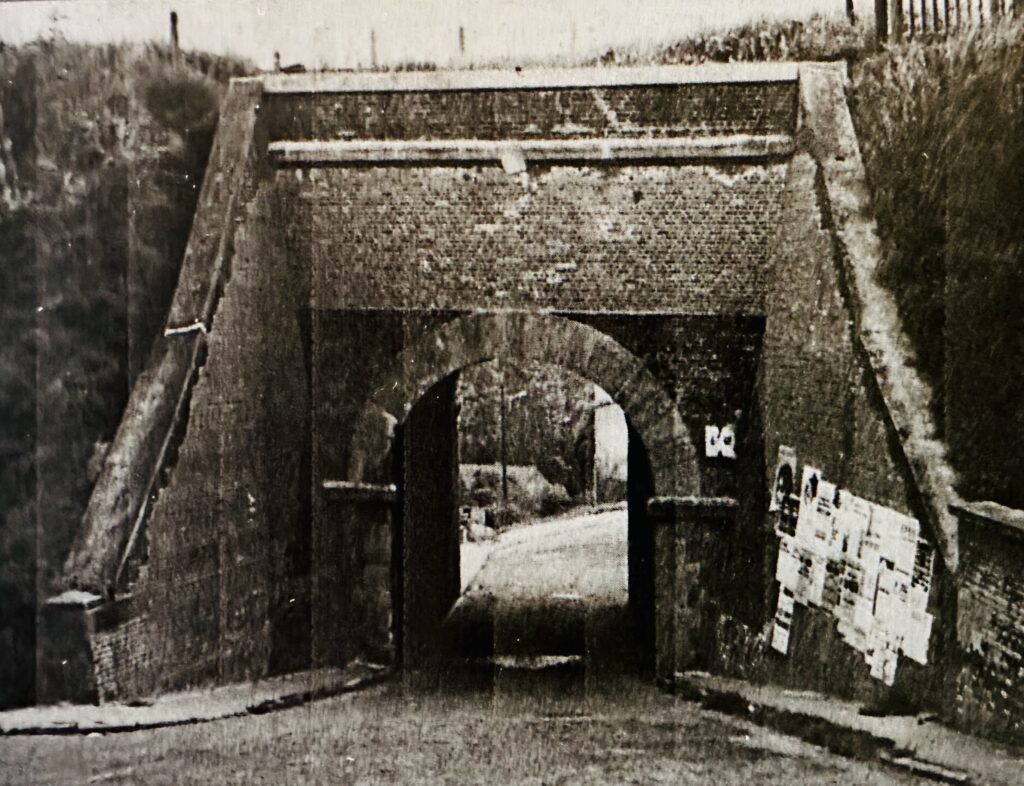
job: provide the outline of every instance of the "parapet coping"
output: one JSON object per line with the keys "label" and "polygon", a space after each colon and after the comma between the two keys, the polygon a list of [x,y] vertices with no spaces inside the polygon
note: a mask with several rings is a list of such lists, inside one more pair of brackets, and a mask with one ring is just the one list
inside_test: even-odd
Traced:
{"label": "parapet coping", "polygon": [[964,521],[986,525],[994,525],[1003,529],[1004,533],[1019,539],[1024,539],[1024,510],[1010,508],[992,501],[964,501],[959,503],[949,505],[949,511]]}
{"label": "parapet coping", "polygon": [[261,81],[265,94],[298,94],[364,92],[399,92],[548,89],[566,88],[632,87],[659,85],[770,83],[797,82],[800,64],[793,62],[771,62],[767,63],[710,63],[706,64],[622,67],[616,66],[577,68],[534,68],[392,72],[343,72],[327,71],[298,74],[267,73],[251,79]]}

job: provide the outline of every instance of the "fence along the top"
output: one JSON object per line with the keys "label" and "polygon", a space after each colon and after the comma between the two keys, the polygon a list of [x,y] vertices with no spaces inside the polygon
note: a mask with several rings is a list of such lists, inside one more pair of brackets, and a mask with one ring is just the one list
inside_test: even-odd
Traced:
{"label": "fence along the top", "polygon": [[1024,0],[876,0],[875,9],[878,36],[881,40],[905,38],[931,34],[943,34],[970,26],[989,23],[1007,15],[1021,12],[1024,8]]}

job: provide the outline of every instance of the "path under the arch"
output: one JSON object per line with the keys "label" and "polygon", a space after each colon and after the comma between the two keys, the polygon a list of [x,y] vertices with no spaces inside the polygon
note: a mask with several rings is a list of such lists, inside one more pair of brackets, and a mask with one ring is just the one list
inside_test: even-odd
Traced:
{"label": "path under the arch", "polygon": [[607,670],[633,672],[639,668],[641,651],[637,644],[636,626],[629,610],[627,563],[627,511],[624,507],[600,512],[580,511],[553,519],[517,527],[501,534],[490,548],[486,561],[468,583],[443,625],[451,654],[445,679],[456,684],[468,675],[506,685],[538,679],[540,671],[558,675],[566,687],[583,688],[589,679]]}

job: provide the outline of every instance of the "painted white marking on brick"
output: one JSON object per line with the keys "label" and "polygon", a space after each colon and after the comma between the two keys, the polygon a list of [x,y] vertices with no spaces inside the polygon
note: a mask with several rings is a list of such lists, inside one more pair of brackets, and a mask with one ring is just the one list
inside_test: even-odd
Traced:
{"label": "painted white marking on brick", "polygon": [[167,328],[164,333],[165,337],[168,337],[196,332],[207,334],[207,328],[204,322],[199,320],[188,325]]}

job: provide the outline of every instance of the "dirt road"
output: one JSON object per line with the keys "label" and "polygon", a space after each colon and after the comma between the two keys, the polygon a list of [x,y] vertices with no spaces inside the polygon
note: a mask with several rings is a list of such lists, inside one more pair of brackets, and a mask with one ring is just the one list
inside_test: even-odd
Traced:
{"label": "dirt road", "polygon": [[[500,541],[474,582],[463,607],[477,610],[475,619],[491,618],[492,659],[453,660],[439,690],[416,688],[402,677],[372,689],[258,717],[239,717],[193,726],[93,737],[0,737],[0,783],[53,785],[94,784],[433,784],[670,784],[903,784],[925,783],[877,763],[847,760],[797,740],[696,706],[664,693],[633,672],[621,654],[629,651],[628,629],[621,614],[625,602],[624,521],[614,513],[541,525],[509,534]],[[583,657],[567,657],[544,669],[503,666],[502,652],[523,658],[553,648]],[[551,621],[552,640],[546,641],[539,620]],[[597,640],[609,634],[613,647]]]}

